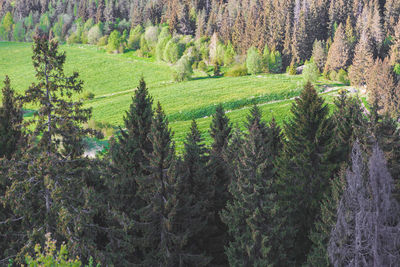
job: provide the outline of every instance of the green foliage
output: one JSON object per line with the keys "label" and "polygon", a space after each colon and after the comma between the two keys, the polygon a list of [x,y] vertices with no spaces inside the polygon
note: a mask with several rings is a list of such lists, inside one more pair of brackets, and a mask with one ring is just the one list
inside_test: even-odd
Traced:
{"label": "green foliage", "polygon": [[317,66],[314,62],[309,62],[304,66],[303,71],[303,79],[306,84],[308,82],[315,83],[320,76],[318,67]]}
{"label": "green foliage", "polygon": [[98,46],[107,46],[108,42],[108,37],[110,36],[106,35],[104,36],[103,36],[98,40],[97,45]]}
{"label": "green foliage", "polygon": [[246,76],[247,74],[247,68],[243,65],[235,65],[229,69],[224,75],[224,76],[229,77],[235,77]]}
{"label": "green foliage", "polygon": [[231,42],[229,41],[226,47],[225,54],[224,52],[224,57],[223,59],[224,65],[228,65],[228,66],[234,63],[234,59],[236,54],[233,46]]}
{"label": "green foliage", "polygon": [[273,73],[280,73],[282,70],[282,57],[279,51],[271,51],[269,58],[269,71]]}
{"label": "green foliage", "polygon": [[163,27],[159,36],[158,41],[156,47],[156,58],[161,61],[162,59],[163,61],[164,50],[167,44],[171,38],[171,36],[169,32],[168,27]]}
{"label": "green foliage", "polygon": [[18,100],[18,96],[15,93],[10,84],[10,80],[7,75],[4,82],[4,87],[2,90],[2,106],[0,106],[0,159],[4,157],[10,160],[17,149],[18,144],[21,140],[22,134],[21,130],[22,116],[21,104]]}
{"label": "green foliage", "polygon": [[44,13],[40,18],[39,27],[40,30],[45,33],[48,33],[51,27],[51,22],[48,13]]}
{"label": "green foliage", "polygon": [[303,264],[311,247],[311,241],[308,236],[319,211],[319,204],[328,187],[332,169],[331,163],[326,160],[329,152],[328,148],[332,139],[332,123],[328,116],[329,110],[323,99],[319,97],[312,84],[308,83],[299,97],[291,107],[292,116],[284,125],[286,140],[281,156],[278,160],[278,214],[282,213],[275,225],[281,225],[282,245],[286,251],[280,255],[286,264],[291,262],[297,265]]}
{"label": "green foliage", "polygon": [[87,91],[83,94],[83,99],[87,100],[91,100],[94,99],[95,95],[93,92]]}
{"label": "green foliage", "polygon": [[297,73],[296,69],[296,65],[293,63],[291,64],[290,65],[287,70],[287,73],[290,75],[296,75]]}
{"label": "green foliage", "polygon": [[251,47],[248,51],[247,53],[246,66],[249,73],[253,75],[262,72],[263,66],[262,58],[258,51],[255,47]]}
{"label": "green foliage", "polygon": [[7,12],[3,18],[1,22],[0,29],[0,38],[4,41],[8,40],[10,39],[14,23],[13,18],[11,12]]}
{"label": "green foliage", "polygon": [[347,73],[344,69],[340,69],[337,74],[336,77],[337,80],[342,83],[346,85],[350,85],[350,81]]}
{"label": "green foliage", "polygon": [[108,39],[107,50],[110,53],[118,53],[119,50],[121,45],[121,36],[119,32],[120,31],[114,30],[110,35]]}
{"label": "green foliage", "polygon": [[13,37],[15,41],[20,42],[24,41],[26,32],[24,27],[22,21],[20,21],[16,23],[13,28]]}
{"label": "green foliage", "polygon": [[179,39],[175,37],[168,41],[168,42],[166,45],[164,52],[163,57],[164,60],[170,63],[174,63],[177,62],[182,55],[183,54],[182,47],[178,44],[179,40]]}
{"label": "green foliage", "polygon": [[99,24],[95,24],[88,32],[88,43],[91,44],[98,44],[99,41],[102,36],[102,33],[101,28]]}
{"label": "green foliage", "polygon": [[57,251],[56,246],[56,241],[52,240],[49,232],[46,236],[46,242],[45,247],[43,251],[40,245],[38,243],[35,247],[35,255],[34,257],[27,255],[25,259],[27,266],[32,267],[38,266],[49,267],[57,266],[64,267],[79,267],[83,265],[79,259],[73,259],[68,257],[68,251],[66,245],[62,244],[59,251]]}
{"label": "green foliage", "polygon": [[395,64],[394,69],[395,70],[393,70],[396,75],[400,76],[400,63],[396,63],[398,64]]}
{"label": "green foliage", "polygon": [[189,56],[185,55],[186,56],[181,57],[178,61],[174,67],[175,72],[174,73],[174,79],[179,82],[190,79],[193,72],[191,64],[191,60],[190,60]]}
{"label": "green foliage", "polygon": [[140,39],[142,34],[143,28],[139,25],[132,29],[130,31],[128,41],[128,48],[133,50],[137,50],[140,49]]}

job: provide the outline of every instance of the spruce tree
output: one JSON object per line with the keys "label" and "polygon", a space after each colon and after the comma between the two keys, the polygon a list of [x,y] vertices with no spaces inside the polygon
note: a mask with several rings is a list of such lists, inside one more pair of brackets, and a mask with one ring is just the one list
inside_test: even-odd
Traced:
{"label": "spruce tree", "polygon": [[108,253],[112,246],[112,234],[106,222],[108,218],[112,216],[107,210],[102,192],[104,188],[102,172],[93,166],[100,166],[83,157],[83,148],[82,139],[95,132],[90,129],[84,129],[82,124],[89,120],[91,111],[82,107],[82,102],[72,100],[73,94],[82,92],[82,83],[77,72],[68,77],[63,71],[65,59],[65,54],[58,51],[58,44],[53,41],[49,42],[45,36],[36,36],[33,48],[33,62],[36,73],[37,82],[32,84],[26,91],[24,99],[27,103],[38,106],[38,110],[33,119],[27,122],[33,130],[30,134],[28,146],[17,160],[13,160],[7,173],[12,182],[8,187],[4,201],[10,208],[15,218],[19,218],[21,228],[15,234],[19,235],[20,247],[18,255],[19,260],[23,260],[25,253],[32,249],[34,244],[43,242],[45,233],[50,232],[59,242],[66,242],[73,256],[80,256],[85,263],[91,255],[95,255],[101,262],[110,263],[116,254]]}
{"label": "spruce tree", "polygon": [[332,168],[327,160],[329,144],[331,143],[332,133],[332,125],[331,121],[328,117],[328,107],[324,102],[323,98],[319,97],[312,85],[308,83],[302,92],[299,98],[297,98],[291,109],[293,116],[289,121],[284,124],[284,130],[286,137],[282,153],[278,160],[278,182],[279,208],[284,225],[281,242],[292,242],[292,244],[286,244],[287,264],[294,264],[298,265],[304,263],[307,254],[311,246],[311,242],[308,236],[314,222],[317,217],[319,209],[319,204],[322,199],[323,195],[327,190]]}
{"label": "spruce tree", "polygon": [[329,50],[326,64],[324,69],[324,73],[327,73],[331,71],[336,71],[347,68],[350,58],[350,47],[346,37],[343,24],[340,24],[335,33],[334,39],[332,45]]}
{"label": "spruce tree", "polygon": [[159,265],[166,266],[173,261],[173,237],[170,233],[172,225],[169,225],[169,209],[172,184],[169,183],[171,178],[166,174],[174,161],[174,145],[171,139],[172,135],[171,131],[168,127],[168,122],[159,102],[152,121],[151,131],[148,137],[152,146],[152,151],[144,154],[149,164],[145,166],[147,173],[137,178],[139,186],[138,194],[145,202],[144,207],[138,210],[139,220],[136,226],[141,230],[141,235],[137,237],[137,241],[141,246],[144,256],[143,260],[141,264],[147,266]]}
{"label": "spruce tree", "polygon": [[210,132],[213,141],[210,153],[210,159],[207,165],[207,167],[210,172],[212,191],[212,195],[210,198],[210,211],[212,214],[207,227],[208,228],[207,233],[208,237],[207,244],[205,244],[208,255],[212,255],[213,259],[212,264],[226,264],[226,257],[224,254],[224,247],[227,243],[227,228],[222,222],[219,214],[225,206],[227,201],[230,199],[230,194],[228,191],[228,186],[231,180],[230,174],[227,163],[224,160],[223,155],[231,137],[231,126],[222,106],[222,105],[217,106],[216,113],[213,115]]}
{"label": "spruce tree", "polygon": [[[125,129],[120,129],[120,135],[112,143],[110,151],[115,177],[112,184],[113,200],[112,202],[117,211],[126,217],[130,224],[134,225],[134,222],[138,219],[136,213],[143,205],[143,202],[137,194],[138,186],[136,181],[137,177],[147,173],[144,167],[148,165],[148,161],[144,155],[152,152],[152,145],[148,137],[151,131],[151,126],[153,114],[152,105],[153,101],[148,92],[144,79],[142,78],[136,91],[129,109],[126,113],[124,120]],[[134,226],[132,229],[128,229],[127,236],[127,257],[128,262],[134,263],[141,259],[141,251],[137,249],[139,245],[132,242],[134,236],[138,234]]]}
{"label": "spruce tree", "polygon": [[2,105],[0,108],[0,158],[4,157],[10,160],[12,156],[17,149],[18,144],[21,140],[22,135],[21,131],[22,115],[21,105],[15,93],[10,84],[10,80],[7,75],[4,82],[4,86],[2,90],[3,97],[2,100]]}
{"label": "spruce tree", "polygon": [[368,36],[367,32],[364,31],[355,49],[355,53],[354,57],[353,64],[350,69],[349,73],[349,77],[352,85],[359,86],[365,86],[369,69],[373,66],[374,62],[373,57],[373,53],[372,49],[369,44],[370,40]]}
{"label": "spruce tree", "polygon": [[230,266],[267,266],[279,262],[280,253],[278,242],[274,243],[273,232],[272,218],[274,215],[274,202],[273,177],[274,173],[273,162],[273,154],[270,148],[273,141],[268,139],[272,136],[267,134],[270,130],[266,124],[261,121],[261,115],[257,107],[253,107],[247,121],[249,132],[240,152],[240,154],[236,168],[236,177],[230,184],[229,189],[233,198],[228,203],[226,208],[222,213],[222,219],[227,226],[232,240],[226,250]]}

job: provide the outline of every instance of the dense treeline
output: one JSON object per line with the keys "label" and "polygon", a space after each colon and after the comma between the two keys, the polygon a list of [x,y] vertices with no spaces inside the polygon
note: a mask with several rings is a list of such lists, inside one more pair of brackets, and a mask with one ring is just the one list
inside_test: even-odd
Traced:
{"label": "dense treeline", "polygon": [[[257,105],[253,107],[247,118],[245,131],[233,128],[222,107],[217,107],[210,126],[211,147],[205,146],[195,120],[186,138],[182,155],[176,154],[167,118],[160,104],[155,105],[142,78],[124,118],[125,127],[111,142],[110,151],[94,159],[83,157],[85,138],[99,133],[81,126],[91,117],[91,110],[82,108],[82,101],[73,101],[72,94],[81,92],[83,84],[77,72],[67,76],[63,70],[66,54],[58,52],[58,43],[43,36],[35,36],[32,59],[37,79],[22,95],[16,95],[8,78],[4,82],[2,106],[0,112],[0,265],[9,262],[22,263],[26,254],[33,254],[35,244],[46,244],[54,251],[50,237],[67,247],[72,258],[79,257],[85,264],[94,260],[104,265],[128,266],[132,265],[151,266],[341,266],[361,262],[366,265],[393,266],[400,261],[400,212],[399,207],[400,139],[395,118],[389,110],[381,110],[378,101],[372,98],[370,111],[365,110],[360,100],[344,91],[335,100],[335,112],[331,113],[323,99],[309,82],[292,105],[290,119],[280,128],[274,120],[265,122]],[[22,119],[22,105],[36,105],[38,109],[33,118]]]}
{"label": "dense treeline", "polygon": [[[0,40],[31,41],[37,28],[61,41],[106,45],[108,51],[138,50],[143,57],[151,55],[170,63],[175,63],[183,56],[177,67],[177,81],[190,77],[191,67],[206,69],[208,64],[216,67],[215,74],[220,74],[219,65],[230,66],[234,63],[243,64],[246,56],[254,58],[247,71],[252,74],[259,72],[281,72],[291,65],[290,71],[312,59],[326,76],[335,80],[346,80],[348,75],[354,85],[365,85],[365,70],[379,60],[387,59],[392,69],[400,75],[400,3],[396,0],[290,0],[286,1],[270,0],[191,0],[85,0],[79,1],[45,0],[30,1],[26,0],[0,0]],[[229,74],[239,75],[244,72],[237,66]],[[254,49],[258,52],[259,61],[255,55]]]}

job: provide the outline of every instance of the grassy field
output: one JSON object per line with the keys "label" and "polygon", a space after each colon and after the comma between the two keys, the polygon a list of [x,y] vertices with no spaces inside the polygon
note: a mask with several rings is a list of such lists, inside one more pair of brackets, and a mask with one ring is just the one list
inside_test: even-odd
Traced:
{"label": "grassy field", "polygon": [[[222,103],[227,111],[232,122],[240,124],[245,118],[250,107],[255,103],[261,105],[265,118],[269,119],[273,116],[280,122],[287,118],[289,113],[291,98],[298,96],[302,88],[302,76],[289,76],[285,74],[249,76],[233,78],[226,77],[216,78],[209,77],[204,73],[196,72],[192,80],[180,83],[172,82],[172,68],[168,64],[138,57],[132,52],[118,55],[111,55],[94,46],[82,45],[62,45],[60,49],[66,52],[67,58],[64,71],[69,75],[73,71],[78,71],[84,83],[84,91],[95,93],[95,99],[85,101],[85,106],[93,107],[93,117],[96,122],[117,126],[122,124],[122,119],[131,102],[131,98],[141,76],[144,77],[150,92],[156,102],[160,101],[168,116],[179,149],[193,118],[197,119],[200,128],[204,133],[205,138],[209,140],[207,132],[211,120],[210,116],[214,113],[217,104]],[[35,79],[31,59],[32,53],[31,44],[25,43],[14,43],[0,42],[0,79],[4,79],[5,74],[10,76],[13,88],[22,93]],[[322,88],[323,85],[335,86],[339,85],[326,81],[322,81],[317,85]]]}

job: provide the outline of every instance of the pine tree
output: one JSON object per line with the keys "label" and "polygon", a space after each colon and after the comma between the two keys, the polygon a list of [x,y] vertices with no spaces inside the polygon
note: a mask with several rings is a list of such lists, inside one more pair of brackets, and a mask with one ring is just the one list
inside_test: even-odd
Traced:
{"label": "pine tree", "polygon": [[355,144],[353,151],[351,172],[349,169],[346,176],[347,186],[342,196],[337,213],[337,221],[331,235],[328,247],[329,257],[334,266],[341,266],[350,264],[359,265],[364,264],[370,266],[392,266],[398,263],[400,259],[399,251],[396,249],[399,245],[400,230],[398,226],[400,222],[400,215],[397,201],[393,199],[391,193],[393,189],[393,181],[391,176],[388,171],[383,153],[376,144],[374,147],[369,161],[368,168],[364,162],[363,153],[358,144]]}
{"label": "pine tree", "polygon": [[22,114],[21,105],[18,100],[18,96],[16,96],[14,91],[11,87],[10,80],[7,75],[4,82],[4,86],[2,90],[3,97],[2,100],[2,105],[0,108],[0,158],[4,157],[10,160],[17,149],[18,144],[21,140],[22,136],[21,128],[22,118]]}
{"label": "pine tree", "polygon": [[307,254],[311,246],[311,242],[308,236],[312,226],[318,214],[320,201],[327,190],[332,170],[332,166],[326,161],[328,154],[328,150],[332,137],[332,124],[328,116],[328,107],[309,82],[305,87],[300,96],[293,105],[291,109],[293,116],[284,126],[284,131],[287,139],[284,143],[283,151],[278,161],[278,181],[279,209],[283,220],[287,220],[284,224],[284,229],[282,233],[282,243],[288,242],[293,244],[281,244],[286,246],[287,264],[294,264],[298,265],[304,263]]}
{"label": "pine tree", "polygon": [[353,60],[353,64],[350,69],[349,73],[349,77],[352,85],[358,86],[362,86],[366,84],[368,70],[372,67],[374,63],[373,56],[373,52],[369,42],[370,42],[367,32],[364,31],[355,49],[355,55]]}

